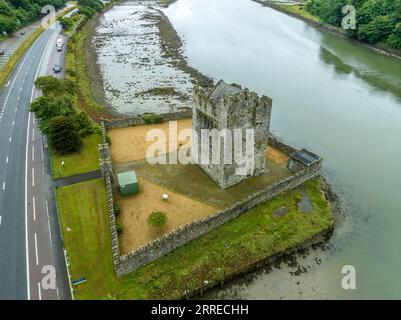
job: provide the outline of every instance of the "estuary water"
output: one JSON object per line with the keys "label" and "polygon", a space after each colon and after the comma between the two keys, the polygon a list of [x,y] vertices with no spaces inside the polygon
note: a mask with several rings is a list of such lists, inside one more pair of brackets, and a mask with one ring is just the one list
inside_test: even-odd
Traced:
{"label": "estuary water", "polygon": [[[192,67],[213,78],[238,83],[273,99],[272,131],[286,142],[297,147],[304,147],[324,157],[324,174],[335,187],[347,206],[347,212],[325,249],[314,249],[299,257],[294,265],[284,263],[270,270],[262,270],[244,277],[208,294],[207,298],[259,298],[401,298],[401,76],[401,61],[378,54],[350,41],[316,29],[298,20],[249,0],[179,0],[164,11],[184,42],[184,53]],[[353,265],[356,271],[356,290],[343,290],[341,268],[346,265]]]}

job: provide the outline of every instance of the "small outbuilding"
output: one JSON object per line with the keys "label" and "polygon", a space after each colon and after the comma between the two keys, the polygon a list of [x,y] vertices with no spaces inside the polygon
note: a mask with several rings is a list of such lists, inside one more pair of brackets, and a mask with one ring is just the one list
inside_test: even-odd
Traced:
{"label": "small outbuilding", "polygon": [[127,171],[129,172],[125,172],[117,174],[118,185],[119,187],[120,193],[123,197],[124,196],[130,195],[138,193],[138,182],[137,177],[135,171]]}

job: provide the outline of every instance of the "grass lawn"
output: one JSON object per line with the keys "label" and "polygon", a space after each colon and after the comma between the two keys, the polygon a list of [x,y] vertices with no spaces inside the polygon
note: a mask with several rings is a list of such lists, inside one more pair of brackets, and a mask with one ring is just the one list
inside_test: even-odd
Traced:
{"label": "grass lawn", "polygon": [[283,10],[296,15],[301,16],[305,18],[310,19],[317,22],[321,23],[322,22],[320,18],[316,16],[315,16],[308,12],[305,5],[296,5],[278,4],[274,4],[276,5]]}
{"label": "grass lawn", "polygon": [[[331,208],[322,195],[319,180],[315,179],[306,183],[304,187],[313,204],[313,211],[304,214],[298,210],[296,202],[303,190],[290,191],[254,208],[247,213],[195,240],[150,264],[139,269],[120,279],[115,278],[112,266],[110,243],[104,186],[101,180],[96,180],[62,188],[57,191],[58,202],[60,210],[65,245],[69,255],[72,279],[84,276],[89,280],[75,287],[75,299],[95,299],[108,297],[114,299],[169,299],[180,298],[186,288],[189,290],[200,287],[204,280],[220,282],[225,275],[237,272],[249,265],[292,246],[298,245],[322,231],[331,227],[334,223]],[[280,218],[273,215],[276,210],[284,207],[290,211]]]}
{"label": "grass lawn", "polygon": [[117,282],[114,273],[111,257],[111,243],[108,225],[108,218],[106,212],[106,194],[103,179],[97,179],[57,189],[57,200],[62,228],[64,243],[67,248],[70,265],[70,272],[73,280],[82,277],[87,277],[87,282],[77,286],[81,286],[78,297],[82,299],[98,298],[111,291]]}
{"label": "grass lawn", "polygon": [[[82,146],[79,152],[74,153],[66,155],[62,155],[54,153],[52,155],[52,165],[53,175],[54,179],[75,175],[92,171],[99,169],[99,157],[98,146],[101,142],[101,135],[97,134],[92,134],[82,139]],[[61,164],[63,160],[65,164],[63,168]]]}

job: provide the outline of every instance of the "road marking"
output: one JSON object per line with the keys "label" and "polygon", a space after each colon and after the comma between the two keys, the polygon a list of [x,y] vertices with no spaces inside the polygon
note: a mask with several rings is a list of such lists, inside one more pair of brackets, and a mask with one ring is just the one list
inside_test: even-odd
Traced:
{"label": "road marking", "polygon": [[2,216],[0,216],[0,226],[2,222]]}
{"label": "road marking", "polygon": [[33,218],[35,222],[36,220],[36,206],[35,197],[33,197]]}
{"label": "road marking", "polygon": [[6,163],[8,163],[9,162],[9,158],[7,156],[6,158]]}
{"label": "road marking", "polygon": [[32,132],[32,141],[34,141],[35,136],[35,132],[33,127]]}
{"label": "road marking", "polygon": [[38,252],[37,239],[37,235],[38,234],[34,233],[35,247],[36,263],[36,265],[39,265]]}
{"label": "road marking", "polygon": [[32,169],[32,187],[36,186],[35,185],[35,180],[34,173],[35,171],[33,167]]}
{"label": "road marking", "polygon": [[8,83],[4,86],[7,87],[8,87],[10,83],[10,81],[8,81]]}
{"label": "road marking", "polygon": [[3,182],[2,190],[5,190],[5,182]]}
{"label": "road marking", "polygon": [[10,136],[9,140],[11,143],[12,139],[12,136]]}
{"label": "road marking", "polygon": [[41,293],[41,285],[39,281],[38,284],[38,294],[39,300],[42,300]]}
{"label": "road marking", "polygon": [[34,161],[34,154],[35,154],[34,150],[34,146],[32,146],[32,161]]}

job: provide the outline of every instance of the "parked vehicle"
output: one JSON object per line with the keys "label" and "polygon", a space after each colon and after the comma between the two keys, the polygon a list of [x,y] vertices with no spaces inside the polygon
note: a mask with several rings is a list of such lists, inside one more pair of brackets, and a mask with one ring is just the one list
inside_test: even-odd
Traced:
{"label": "parked vehicle", "polygon": [[5,54],[5,51],[2,49],[0,49],[0,56]]}
{"label": "parked vehicle", "polygon": [[22,31],[20,33],[22,36],[26,34],[24,33],[26,32]]}
{"label": "parked vehicle", "polygon": [[54,65],[53,70],[55,73],[60,73],[62,69],[61,66],[57,65]]}

